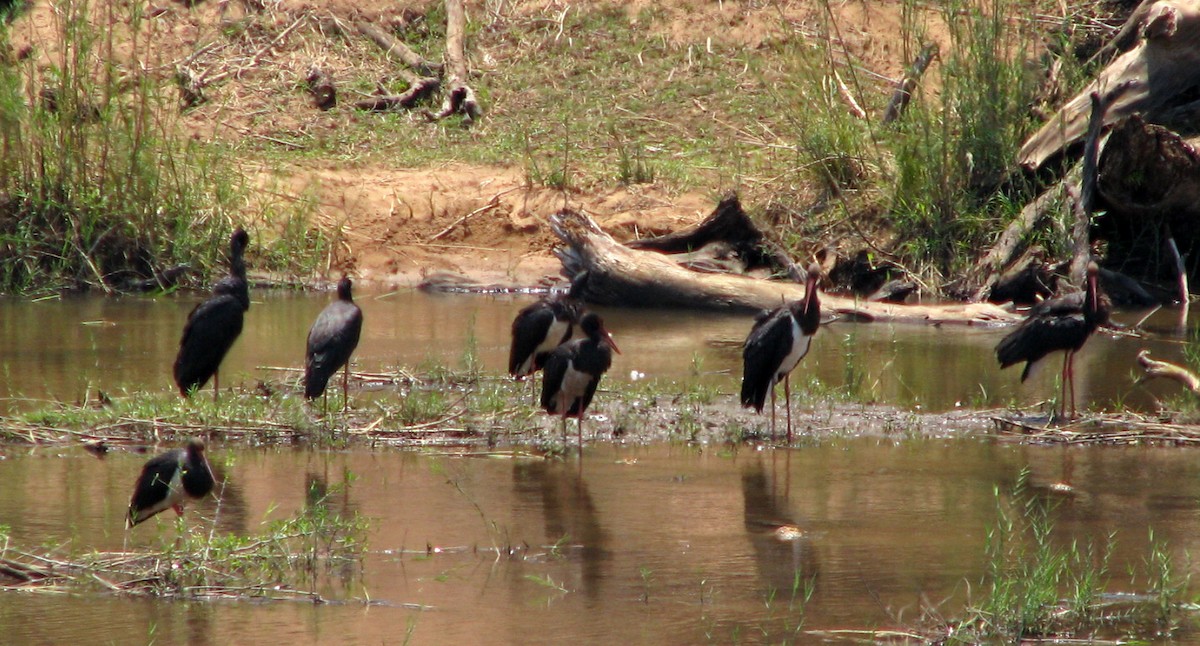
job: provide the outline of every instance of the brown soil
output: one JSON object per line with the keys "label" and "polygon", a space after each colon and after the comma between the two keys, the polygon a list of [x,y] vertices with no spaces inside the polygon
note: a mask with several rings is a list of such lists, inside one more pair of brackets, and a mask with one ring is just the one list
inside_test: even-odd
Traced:
{"label": "brown soil", "polygon": [[[715,204],[714,187],[679,193],[659,185],[585,189],[565,196],[558,190],[528,184],[521,166],[479,167],[459,164],[426,168],[404,168],[382,163],[346,165],[305,161],[282,170],[251,170],[272,197],[316,196],[318,224],[342,241],[325,262],[326,273],[348,270],[369,281],[407,285],[434,271],[463,272],[484,280],[527,283],[559,271],[546,218],[566,202],[590,214],[619,239],[666,232],[706,216]],[[276,132],[336,130],[343,121],[375,118],[346,108],[322,113],[295,84],[316,63],[345,78],[365,64],[351,51],[329,47],[329,38],[297,36],[278,48],[263,50],[263,38],[226,36],[250,12],[259,12],[257,26],[269,25],[276,34],[298,20],[362,19],[386,26],[420,18],[430,0],[410,6],[376,0],[309,3],[302,0],[239,1],[152,4],[137,37],[151,43],[149,59],[136,62],[141,68],[169,75],[182,61],[199,72],[230,74],[214,89],[211,101],[184,113],[184,127],[196,138],[269,138]],[[755,49],[779,40],[815,37],[832,16],[849,60],[870,73],[871,86],[860,90],[885,94],[912,55],[901,43],[901,2],[820,3],[811,0],[777,3],[695,0],[620,3],[635,22],[650,14],[645,29],[675,43],[705,47],[708,40]],[[32,46],[38,69],[44,73],[63,57],[56,35],[61,25],[48,0],[38,0],[12,25],[15,50]],[[466,2],[468,12],[477,17],[504,12],[506,19],[555,21],[565,11],[584,11],[608,4],[602,0],[573,6],[553,0],[519,0],[507,3]],[[470,56],[478,85],[487,85],[489,75],[502,74],[503,41],[492,42],[480,35]],[[945,41],[937,11],[926,10],[930,39]],[[119,25],[113,30],[120,44],[131,40],[130,29]],[[104,6],[94,7],[94,20],[105,22]],[[128,57],[134,48],[118,44],[116,55]],[[384,78],[392,71],[380,69],[375,77]]]}
{"label": "brown soil", "polygon": [[[555,242],[546,218],[564,205],[564,197],[560,191],[528,186],[519,168],[482,168],[459,165],[441,168],[412,170],[377,167],[347,169],[335,167],[301,169],[293,177],[293,186],[304,191],[319,186],[323,225],[342,230],[345,242],[329,267],[353,270],[362,280],[399,284],[411,283],[440,270],[464,274],[486,283],[530,283],[541,277],[558,274],[558,262],[551,252]],[[571,207],[587,210],[608,231],[623,239],[665,233],[707,215],[714,206],[710,198],[699,194],[669,195],[658,189],[619,188],[569,196]]]}

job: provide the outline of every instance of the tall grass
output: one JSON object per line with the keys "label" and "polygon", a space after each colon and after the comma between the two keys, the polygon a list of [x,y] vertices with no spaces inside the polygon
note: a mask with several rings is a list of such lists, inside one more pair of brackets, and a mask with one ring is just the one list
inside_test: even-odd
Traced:
{"label": "tall grass", "polygon": [[[228,234],[244,205],[246,192],[234,167],[222,161],[219,150],[181,135],[177,118],[179,111],[168,75],[151,73],[160,63],[153,52],[154,26],[145,20],[142,3],[91,3],[86,0],[58,0],[51,13],[62,52],[51,52],[49,65],[39,64],[37,53],[16,64],[0,65],[0,292],[100,288],[110,292],[133,280],[151,278],[176,265],[187,265],[200,277],[223,260]],[[12,45],[7,26],[0,26],[0,50]]]}
{"label": "tall grass", "polygon": [[[1009,0],[949,1],[936,8],[906,0],[901,13],[904,60],[911,62],[932,41],[935,24],[943,42],[900,119],[885,125],[879,120],[892,88],[874,82],[841,47],[843,40],[832,8],[827,4],[821,37],[812,45],[792,49],[792,84],[780,92],[781,107],[793,114],[791,133],[798,155],[798,178],[828,195],[827,223],[848,222],[857,235],[864,215],[872,215],[871,233],[886,255],[931,279],[931,283],[962,270],[1017,212],[1032,190],[1014,164],[1021,143],[1038,122],[1030,106],[1037,104],[1042,78],[1033,62],[1046,35],[1020,13],[1030,5]],[[856,118],[847,106],[846,94],[860,98],[868,118]],[[1078,80],[1078,63],[1067,59],[1065,77]]]}
{"label": "tall grass", "polygon": [[1114,584],[1109,566],[1117,537],[1112,533],[1099,542],[1055,542],[1054,504],[1028,488],[1028,471],[1023,471],[1008,498],[997,491],[997,522],[987,533],[986,570],[979,599],[967,609],[964,619],[940,635],[945,643],[1015,643],[1030,639],[1097,635],[1101,631],[1126,635],[1168,634],[1179,626],[1187,598],[1190,580],[1164,543],[1155,539],[1152,529],[1143,574],[1133,576],[1134,584],[1146,587],[1143,593],[1112,594],[1108,591]]}
{"label": "tall grass", "polygon": [[940,17],[948,30],[950,45],[940,55],[940,97],[925,95],[911,104],[910,110],[890,138],[895,161],[891,213],[902,242],[899,249],[907,262],[935,273],[957,273],[1013,211],[1005,192],[1021,193],[1023,189],[1015,175],[1015,158],[1023,138],[1033,127],[1028,106],[1034,102],[1037,80],[1027,64],[1036,44],[1013,18],[1015,6],[1010,0],[988,0],[982,3],[947,2]]}

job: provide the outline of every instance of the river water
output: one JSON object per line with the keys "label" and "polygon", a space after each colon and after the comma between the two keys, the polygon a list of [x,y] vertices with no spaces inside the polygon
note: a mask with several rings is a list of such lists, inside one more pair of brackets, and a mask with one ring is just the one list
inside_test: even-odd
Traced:
{"label": "river water", "polygon": [[[171,368],[184,322],[197,297],[186,295],[156,298],[68,298],[33,303],[0,299],[0,411],[52,401],[81,402],[92,389],[119,396],[147,390],[173,391]],[[1019,366],[1000,372],[992,350],[1008,329],[834,322],[822,329],[797,373],[802,384],[813,375],[823,387],[865,400],[931,411],[1032,404],[1055,395],[1060,361],[1051,360],[1023,385],[1019,380]],[[357,298],[365,317],[363,337],[355,356],[355,370],[378,372],[436,364],[459,367],[470,344],[486,372],[503,373],[506,364],[511,320],[516,310],[533,299],[528,296],[433,295],[409,291],[359,294]],[[703,379],[727,392],[735,392],[741,371],[740,346],[753,320],[747,315],[671,311],[599,309],[622,350],[608,379],[628,380],[632,373],[665,380]],[[222,384],[252,386],[257,380],[288,378],[288,373],[273,369],[302,367],[307,328],[331,295],[287,292],[256,292],[242,335],[222,365]],[[1172,384],[1134,385],[1137,352],[1145,347],[1158,359],[1181,361],[1186,333],[1176,328],[1178,314],[1164,309],[1142,325],[1154,333],[1152,340],[1097,334],[1076,358],[1078,398],[1106,409],[1116,405],[1153,409],[1154,398],[1178,391]],[[1138,312],[1116,317],[1127,324],[1142,318]]]}
{"label": "river water", "polygon": [[[1051,503],[1056,545],[1114,542],[1110,567],[1115,591],[1142,591],[1151,533],[1191,572],[1184,558],[1200,541],[1200,459],[1188,448],[1029,446],[976,438],[839,437],[789,450],[734,446],[589,444],[581,460],[470,456],[450,450],[251,448],[213,444],[209,457],[226,476],[219,504],[208,500],[188,515],[191,531],[258,534],[264,521],[288,517],[304,506],[312,484],[346,484],[329,504],[371,520],[362,564],[306,583],[329,602],[174,602],[101,594],[0,593],[2,644],[129,643],[187,644],[616,643],[670,644],[850,641],[840,630],[914,630],[926,611],[952,619],[980,600],[988,539],[1000,516],[1037,500]],[[10,410],[52,400],[77,401],[91,388],[122,396],[145,390],[171,391],[170,365],[191,297],[0,302],[0,396]],[[836,323],[821,331],[803,365],[823,387],[913,410],[1034,403],[1054,391],[1054,369],[1021,386],[1016,370],[998,371],[991,352],[1004,330]],[[122,523],[130,487],[145,456],[118,450],[100,460],[77,447],[27,448],[0,447],[0,520],[17,546],[63,545],[63,553],[169,545],[176,525],[164,515],[125,533]],[[435,362],[457,366],[470,344],[487,371],[502,371],[511,315],[530,298],[401,293],[360,295],[367,322],[355,369],[380,372]],[[623,351],[609,378],[627,381],[633,371],[666,381],[704,380],[733,393],[740,375],[738,344],[750,326],[748,317],[690,313],[602,310]],[[306,329],[329,295],[256,294],[245,331],[226,363],[224,384],[251,384],[301,366]],[[1079,356],[1080,403],[1153,409],[1153,397],[1173,392],[1169,383],[1133,388],[1136,351],[1148,346],[1158,358],[1181,360],[1182,347],[1171,312],[1152,317],[1155,340],[1096,336]],[[1022,500],[1009,494],[1024,471],[1030,483]],[[1175,643],[1200,643],[1200,635],[1186,628]],[[782,526],[796,527],[791,541],[775,533]],[[1075,489],[1068,497],[1054,489],[1063,480]]]}

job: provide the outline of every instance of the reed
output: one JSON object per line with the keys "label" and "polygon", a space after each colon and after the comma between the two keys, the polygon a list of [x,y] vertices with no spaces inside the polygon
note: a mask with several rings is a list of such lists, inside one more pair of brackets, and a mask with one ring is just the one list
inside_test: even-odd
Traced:
{"label": "reed", "polygon": [[[150,71],[159,66],[153,46],[155,25],[144,16],[145,4],[57,0],[51,13],[61,51],[48,66],[41,66],[33,55],[14,65],[0,66],[0,292],[17,293],[96,289],[118,291],[182,265],[190,268],[192,277],[206,277],[223,264],[228,234],[235,224],[245,225],[248,192],[242,175],[219,144],[202,143],[182,132],[173,81]],[[279,236],[286,248],[322,238],[307,236],[285,214]],[[0,51],[11,49],[7,22],[0,25]],[[276,258],[273,269],[287,266]]]}

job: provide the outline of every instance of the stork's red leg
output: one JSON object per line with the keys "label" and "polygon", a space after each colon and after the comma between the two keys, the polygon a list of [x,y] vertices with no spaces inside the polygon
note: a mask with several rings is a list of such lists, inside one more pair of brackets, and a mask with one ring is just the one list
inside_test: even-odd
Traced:
{"label": "stork's red leg", "polygon": [[1067,350],[1064,355],[1063,365],[1061,370],[1060,381],[1060,391],[1059,416],[1065,418],[1065,414],[1068,395],[1068,386],[1070,379],[1070,374],[1069,369],[1071,352]]}
{"label": "stork's red leg", "polygon": [[787,442],[790,446],[791,441],[792,427],[792,421],[790,407],[790,374],[785,376],[784,380],[785,394],[785,403],[787,426]]}
{"label": "stork's red leg", "polygon": [[775,385],[771,384],[770,388],[771,402],[771,435],[772,441],[775,437],[776,431],[776,398],[774,389]]}
{"label": "stork's red leg", "polygon": [[349,359],[344,367],[343,386],[343,413],[348,412],[348,391],[349,365]]}
{"label": "stork's red leg", "polygon": [[1073,365],[1075,351],[1072,350],[1067,353],[1067,360],[1068,364],[1067,369],[1068,378],[1069,382],[1071,407],[1073,420],[1077,415]]}

